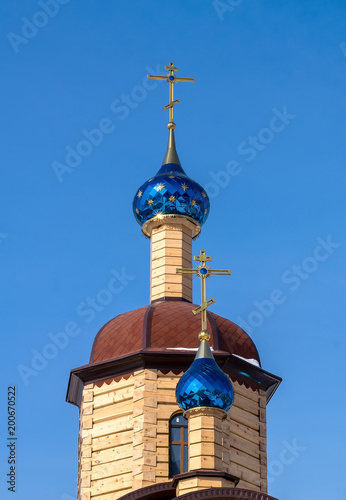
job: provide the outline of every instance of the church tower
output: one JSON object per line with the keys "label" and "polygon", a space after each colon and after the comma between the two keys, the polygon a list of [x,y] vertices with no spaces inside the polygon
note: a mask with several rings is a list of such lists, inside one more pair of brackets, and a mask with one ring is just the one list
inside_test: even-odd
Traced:
{"label": "church tower", "polygon": [[[262,369],[256,346],[244,330],[229,320],[209,311],[208,307],[216,300],[207,298],[206,279],[216,274],[227,275],[231,272],[211,268],[211,259],[203,249],[194,258],[198,265],[193,268],[192,243],[208,217],[210,206],[207,194],[199,184],[187,176],[179,160],[175,143],[174,107],[180,100],[174,98],[174,87],[177,82],[195,82],[192,78],[176,77],[178,69],[170,62],[165,76],[147,76],[169,82],[170,102],[163,108],[170,111],[168,146],[163,162],[156,175],[140,186],[133,200],[134,215],[143,232],[150,240],[150,304],[117,316],[104,325],[94,339],[89,364],[71,370],[66,401],[79,407],[79,445],[78,500],[230,499],[276,500],[267,495],[266,406],[282,379]],[[192,304],[192,279],[194,275],[201,280],[201,305]]]}

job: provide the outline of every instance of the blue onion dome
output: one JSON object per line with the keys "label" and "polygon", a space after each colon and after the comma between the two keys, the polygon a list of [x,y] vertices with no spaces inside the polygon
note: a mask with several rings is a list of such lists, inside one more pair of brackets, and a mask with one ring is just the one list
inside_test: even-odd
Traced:
{"label": "blue onion dome", "polygon": [[191,366],[184,374],[179,381],[176,388],[176,400],[181,409],[185,411],[193,408],[202,407],[210,407],[219,408],[227,412],[233,404],[234,398],[234,392],[232,384],[229,379],[218,366],[213,356],[208,343],[206,340],[202,340],[201,344],[194,361]]}
{"label": "blue onion dome", "polygon": [[196,182],[187,176],[182,167],[175,146],[174,131],[171,127],[169,130],[169,138],[167,151],[161,167],[155,176],[143,184],[138,190],[133,201],[133,209],[134,215],[138,223],[142,226],[142,230],[145,235],[149,236],[146,230],[147,223],[152,220],[178,216],[188,218],[198,226],[198,231],[196,231],[196,235],[200,232],[200,228],[204,223],[209,215],[210,205],[208,196],[204,189]]}

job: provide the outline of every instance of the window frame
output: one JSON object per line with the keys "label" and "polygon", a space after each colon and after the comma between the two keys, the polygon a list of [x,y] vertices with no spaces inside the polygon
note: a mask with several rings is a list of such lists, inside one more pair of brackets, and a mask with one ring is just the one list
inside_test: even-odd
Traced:
{"label": "window frame", "polygon": [[[180,446],[180,461],[179,463],[180,467],[180,471],[178,474],[188,471],[188,451],[189,453],[188,444],[188,437],[186,442],[185,440],[184,431],[186,428],[188,431],[188,422],[181,411],[172,415],[169,421],[169,477],[174,477],[172,474],[172,446],[176,445]],[[172,441],[172,428],[176,429],[180,429],[180,441]],[[174,424],[173,422],[176,417],[182,417],[183,421],[182,424]],[[185,459],[184,454],[185,446],[187,446],[187,463],[185,463]]]}

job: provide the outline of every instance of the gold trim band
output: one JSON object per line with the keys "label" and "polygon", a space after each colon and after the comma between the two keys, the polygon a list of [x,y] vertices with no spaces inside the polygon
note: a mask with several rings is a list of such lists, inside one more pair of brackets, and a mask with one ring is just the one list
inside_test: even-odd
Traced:
{"label": "gold trim band", "polygon": [[200,234],[201,230],[201,226],[192,218],[188,216],[181,214],[163,214],[159,216],[155,216],[145,222],[142,227],[142,231],[144,235],[148,238],[150,238],[151,234],[149,233],[148,228],[149,224],[154,222],[158,223],[162,222],[163,224],[165,220],[169,218],[182,218],[187,220],[194,224],[195,228],[194,234],[192,235],[192,239],[195,239]]}

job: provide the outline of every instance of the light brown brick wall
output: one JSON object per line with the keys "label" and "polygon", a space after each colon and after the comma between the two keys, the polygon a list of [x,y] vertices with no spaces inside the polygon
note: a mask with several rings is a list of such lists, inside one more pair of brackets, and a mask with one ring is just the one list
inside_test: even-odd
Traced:
{"label": "light brown brick wall", "polygon": [[184,219],[177,218],[165,223],[158,227],[153,228],[151,234],[151,266],[150,270],[151,282],[151,301],[163,297],[180,297],[192,302],[192,275],[183,275],[175,273],[177,268],[192,268],[192,236],[194,229],[194,225],[190,222]]}
{"label": "light brown brick wall", "polygon": [[[169,481],[169,421],[173,413],[179,410],[175,397],[175,389],[180,376],[172,373],[164,374],[158,370],[145,370],[137,371],[127,379],[105,383],[100,387],[93,384],[84,387],[80,412],[78,499],[85,500],[115,500],[133,490],[159,482]],[[266,478],[266,445],[265,394],[252,389],[233,381],[235,392],[235,402],[226,419],[222,421],[221,434],[221,443],[217,443],[222,455],[219,459],[222,469],[240,478],[239,487],[265,492],[267,487]]]}

